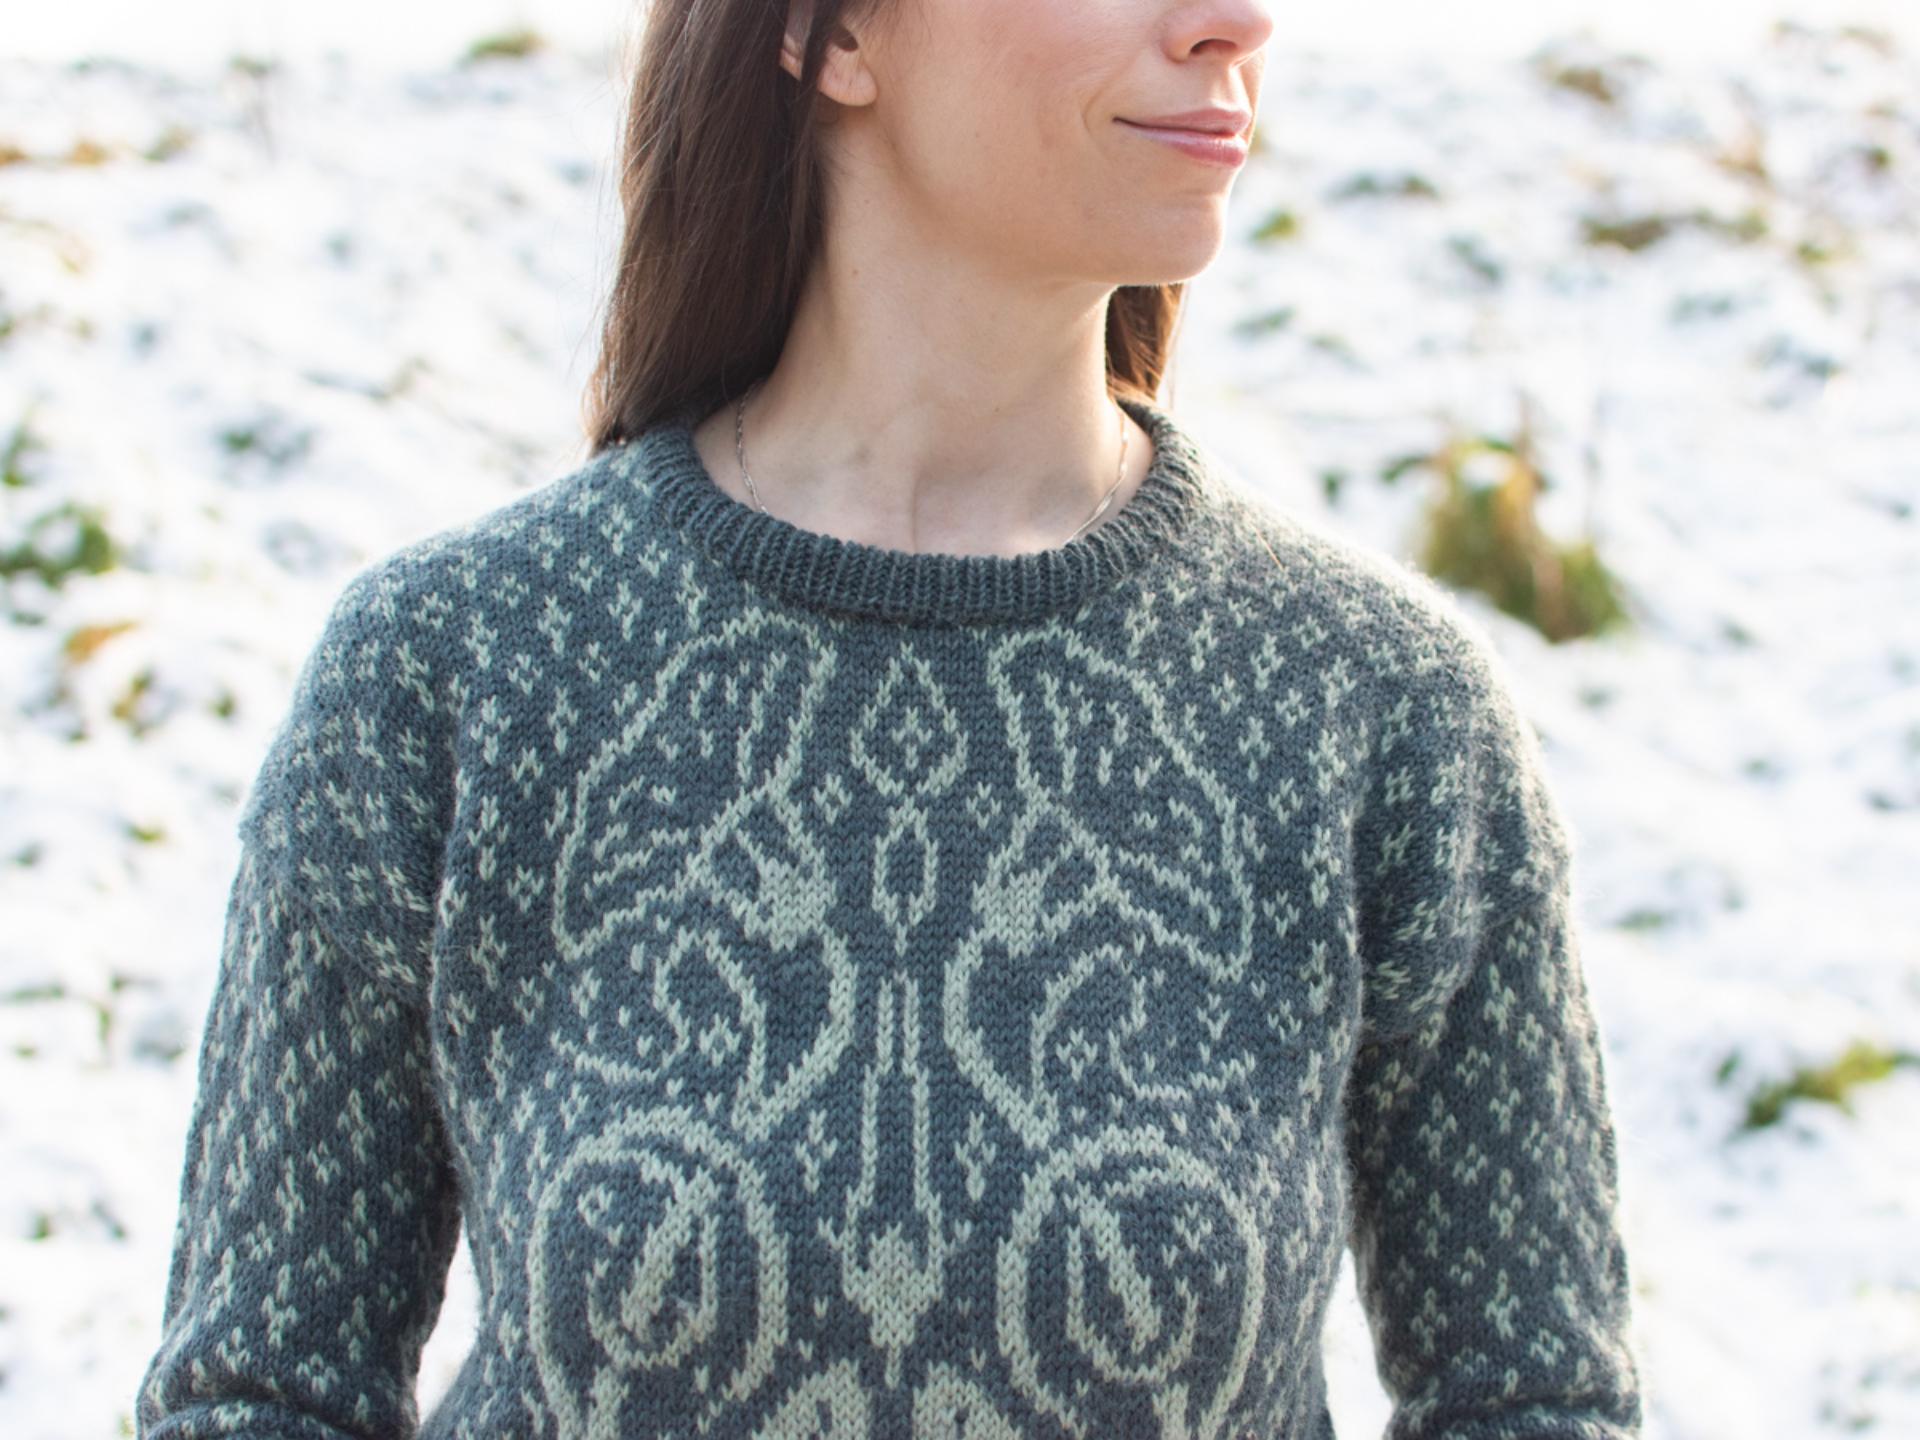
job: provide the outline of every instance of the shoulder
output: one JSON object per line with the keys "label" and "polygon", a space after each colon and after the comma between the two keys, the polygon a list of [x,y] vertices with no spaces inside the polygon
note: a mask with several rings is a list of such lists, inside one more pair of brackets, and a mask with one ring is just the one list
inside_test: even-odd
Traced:
{"label": "shoulder", "polygon": [[[515,670],[565,653],[592,607],[615,604],[623,582],[644,570],[639,509],[620,475],[618,447],[505,504],[389,551],[354,573],[341,587],[305,657],[238,820],[241,837],[265,863],[302,888],[322,918],[359,936],[399,974],[427,936],[442,847],[452,819],[461,739],[472,701],[510,686]],[[402,931],[399,950],[388,938]]]}
{"label": "shoulder", "polygon": [[356,662],[363,678],[371,681],[380,659],[402,657],[402,666],[389,677],[405,680],[427,710],[457,701],[482,673],[511,660],[511,648],[560,645],[572,618],[658,571],[658,551],[647,528],[645,492],[635,472],[631,444],[610,447],[518,497],[385,552],[347,579],[328,612],[311,663]]}
{"label": "shoulder", "polygon": [[1525,710],[1517,678],[1477,603],[1385,550],[1288,512],[1241,486],[1223,511],[1239,534],[1233,571],[1252,566],[1265,598],[1260,622],[1275,633],[1286,662],[1301,667],[1324,697],[1330,724],[1363,771],[1362,831],[1414,823],[1438,833],[1463,835],[1470,824],[1502,810],[1525,819],[1533,847],[1545,854],[1569,844],[1565,820],[1551,792],[1540,739]]}
{"label": "shoulder", "polygon": [[595,575],[621,559],[644,524],[645,492],[636,482],[629,445],[609,448],[515,498],[386,553],[354,577],[341,598],[388,616],[398,603],[411,598],[428,602],[424,619],[431,625],[445,621],[440,605],[465,597],[510,607],[518,604],[524,590],[571,577],[575,589],[590,587]]}
{"label": "shoulder", "polygon": [[1373,703],[1472,708],[1494,702],[1511,689],[1511,678],[1488,626],[1456,592],[1393,553],[1334,528],[1329,521],[1285,510],[1238,480],[1227,489],[1217,511],[1230,536],[1231,571],[1256,586],[1264,598],[1267,622],[1304,648],[1346,661],[1358,686]]}

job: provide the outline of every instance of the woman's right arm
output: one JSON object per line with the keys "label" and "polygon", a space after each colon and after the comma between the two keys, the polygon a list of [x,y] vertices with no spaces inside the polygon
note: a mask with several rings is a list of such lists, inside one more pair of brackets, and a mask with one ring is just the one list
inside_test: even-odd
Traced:
{"label": "woman's right arm", "polygon": [[136,1394],[136,1431],[141,1440],[200,1440],[200,1436],[408,1438],[419,1428],[415,1388],[421,1352],[440,1311],[460,1223],[458,1179],[434,1086],[428,1023],[434,904],[452,790],[445,666],[434,662],[408,622],[420,599],[407,567],[387,563],[353,580],[335,606],[250,792],[199,1055],[160,1336]]}
{"label": "woman's right arm", "polygon": [[421,1015],[329,941],[294,893],[248,850],[232,884],[217,982],[204,1028],[159,1345],[139,1386],[136,1433],[145,1440],[195,1440],[210,1436],[399,1437],[418,1430],[415,1386],[421,1352],[437,1318],[459,1227],[458,1190],[438,1118]]}

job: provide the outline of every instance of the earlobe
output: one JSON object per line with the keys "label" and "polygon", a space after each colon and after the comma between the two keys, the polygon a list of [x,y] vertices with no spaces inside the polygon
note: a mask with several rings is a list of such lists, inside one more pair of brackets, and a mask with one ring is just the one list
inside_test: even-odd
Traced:
{"label": "earlobe", "polygon": [[822,94],[844,106],[860,106],[871,104],[877,95],[877,88],[870,69],[855,37],[841,28],[828,43],[818,83]]}

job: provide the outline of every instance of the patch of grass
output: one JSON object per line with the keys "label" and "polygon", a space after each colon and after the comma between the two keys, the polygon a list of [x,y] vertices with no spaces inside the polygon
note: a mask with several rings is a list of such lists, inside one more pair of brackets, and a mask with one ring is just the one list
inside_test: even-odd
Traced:
{"label": "patch of grass", "polygon": [[1640,932],[1661,930],[1676,923],[1679,918],[1678,912],[1647,907],[1639,907],[1625,913],[1616,922],[1617,928]]}
{"label": "patch of grass", "polygon": [[126,1226],[103,1200],[96,1198],[90,1208],[91,1212],[101,1223],[110,1239],[116,1241],[127,1240],[129,1232]]}
{"label": "patch of grass", "polygon": [[313,429],[295,424],[286,417],[276,414],[266,414],[256,419],[234,423],[220,430],[216,437],[219,447],[231,457],[255,461],[274,471],[283,470],[304,458],[312,449],[316,438]]}
{"label": "patch of grass", "polygon": [[462,58],[462,63],[468,64],[491,59],[523,59],[547,48],[547,41],[539,32],[529,27],[521,27],[480,38],[472,43]]}
{"label": "patch of grass", "polygon": [[1254,339],[1286,329],[1291,323],[1297,312],[1296,306],[1287,305],[1240,318],[1232,325],[1232,333],[1239,339]]}
{"label": "patch of grass", "polygon": [[1340,362],[1350,369],[1356,370],[1364,367],[1364,363],[1351,344],[1341,335],[1322,331],[1305,336],[1305,343],[1310,350]]}
{"label": "patch of grass", "polygon": [[1771,232],[1771,225],[1764,211],[1751,208],[1726,216],[1703,208],[1695,210],[1610,217],[1591,215],[1581,217],[1581,239],[1589,246],[1613,246],[1634,253],[1651,248],[1683,229],[1696,229],[1742,245],[1764,240]]}
{"label": "patch of grass", "polygon": [[1249,238],[1253,243],[1264,244],[1293,239],[1298,235],[1301,225],[1297,212],[1287,208],[1279,208],[1274,211],[1250,233]]}
{"label": "patch of grass", "polygon": [[[1384,478],[1393,479],[1416,463],[1439,474],[1440,490],[1427,511],[1418,564],[1437,580],[1484,593],[1500,610],[1525,621],[1554,643],[1597,634],[1625,623],[1626,615],[1617,584],[1589,539],[1560,543],[1541,530],[1536,513],[1537,496],[1547,483],[1532,456],[1525,433],[1516,442],[1485,434],[1456,438],[1431,455],[1396,460]],[[1490,483],[1475,478],[1490,471]]]}
{"label": "patch of grass", "polygon": [[1650,214],[1616,219],[1605,219],[1590,216],[1582,218],[1581,224],[1583,241],[1590,246],[1610,245],[1636,253],[1663,241],[1675,228],[1675,222],[1666,215]]}
{"label": "patch of grass", "polygon": [[34,428],[30,415],[16,424],[0,448],[0,488],[18,489],[27,487],[35,478],[29,473],[27,462],[30,456],[47,453],[48,446]]}
{"label": "patch of grass", "polygon": [[1551,61],[1541,63],[1540,70],[1544,81],[1550,86],[1582,95],[1602,105],[1611,107],[1619,103],[1620,93],[1616,83],[1603,67],[1592,65],[1561,65]]}
{"label": "patch of grass", "polygon": [[143,158],[150,162],[164,162],[173,158],[188,148],[195,140],[195,133],[190,127],[170,123],[143,153]]}
{"label": "patch of grass", "polygon": [[[114,701],[110,708],[113,718],[128,726],[131,733],[137,738],[156,728],[160,720],[147,713],[152,707],[147,702],[150,695],[155,694],[157,676],[151,666],[141,668],[131,677],[125,690]],[[137,826],[129,826],[129,833],[142,843],[151,843],[164,838],[164,832]],[[162,706],[162,715],[170,707]]]}
{"label": "patch of grass", "polygon": [[1753,355],[1755,364],[1764,368],[1781,367],[1788,368],[1808,378],[1824,382],[1831,379],[1845,368],[1835,356],[1808,348],[1794,336],[1777,333],[1760,344]]}
{"label": "patch of grass", "polygon": [[69,663],[78,664],[89,660],[110,639],[135,627],[139,622],[132,620],[123,620],[118,622],[81,625],[70,632],[63,646],[64,657]]}
{"label": "patch of grass", "polygon": [[[1778,1123],[1790,1101],[1806,1100],[1835,1105],[1850,1116],[1855,1114],[1849,1096],[1858,1086],[1886,1078],[1899,1065],[1920,1065],[1920,1053],[1889,1048],[1870,1040],[1854,1040],[1840,1056],[1825,1065],[1797,1067],[1788,1079],[1762,1084],[1750,1095],[1742,1130],[1753,1131]],[[1723,1074],[1730,1073],[1731,1065],[1724,1065]]]}
{"label": "patch of grass", "polygon": [[[0,996],[0,1005],[77,1004],[93,1012],[95,1033],[101,1045],[103,1056],[111,1036],[114,1016],[110,1005],[88,994],[70,991],[61,981],[53,980],[18,986]],[[38,1053],[37,1048],[16,1047],[16,1053],[23,1058],[31,1058]]]}
{"label": "patch of grass", "polygon": [[1667,316],[1671,324],[1685,324],[1727,318],[1750,303],[1741,296],[1731,292],[1719,291],[1715,292],[1689,292],[1678,295],[1670,305]]}
{"label": "patch of grass", "polygon": [[112,152],[106,145],[87,137],[77,138],[59,163],[77,166],[95,166],[103,164],[112,159]]}
{"label": "patch of grass", "polygon": [[1765,213],[1757,209],[1750,208],[1733,215],[1725,216],[1702,210],[1690,211],[1685,221],[1694,227],[1738,243],[1752,243],[1765,238],[1771,233],[1771,225]]}
{"label": "patch of grass", "polygon": [[119,564],[119,548],[105,527],[103,515],[97,508],[65,502],[29,521],[25,537],[13,545],[0,547],[0,578],[10,579],[27,574],[37,575],[48,588],[59,589],[75,575],[103,573]]}
{"label": "patch of grass", "polygon": [[1488,287],[1496,287],[1505,282],[1506,268],[1486,248],[1480,237],[1469,234],[1453,234],[1446,242],[1448,251]]}
{"label": "patch of grass", "polygon": [[1629,50],[1594,56],[1589,46],[1578,47],[1583,53],[1577,58],[1570,58],[1566,47],[1555,42],[1528,56],[1533,73],[1546,87],[1579,96],[1608,111],[1619,112],[1624,108],[1636,73],[1643,74],[1654,69],[1649,56]]}
{"label": "patch of grass", "polygon": [[1825,234],[1807,234],[1795,243],[1792,254],[1795,261],[1810,269],[1832,264],[1857,253],[1857,248],[1850,236],[1830,230]]}
{"label": "patch of grass", "polygon": [[1369,197],[1439,199],[1439,189],[1423,176],[1411,171],[1388,174],[1366,170],[1357,174],[1333,190],[1329,197],[1334,200]]}

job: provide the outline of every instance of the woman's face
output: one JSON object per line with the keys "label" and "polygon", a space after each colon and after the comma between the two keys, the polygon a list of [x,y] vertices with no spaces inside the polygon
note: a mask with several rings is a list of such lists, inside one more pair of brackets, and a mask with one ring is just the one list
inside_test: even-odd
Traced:
{"label": "woman's face", "polygon": [[1026,280],[1152,285],[1191,277],[1209,264],[1223,240],[1226,203],[1239,166],[1202,159],[1125,122],[1211,107],[1254,115],[1272,18],[1263,0],[882,0],[877,25],[848,16],[864,74],[841,93],[848,103],[828,107],[835,203],[885,205],[933,249],[963,249],[973,261]]}

